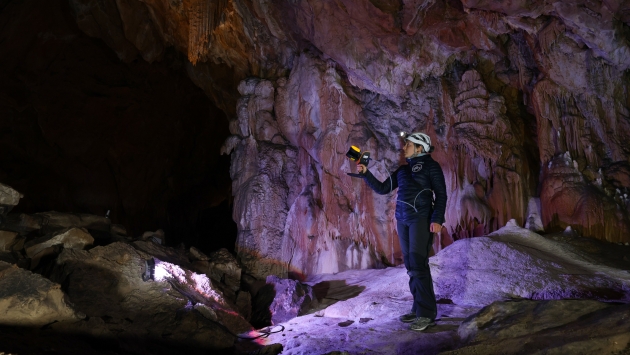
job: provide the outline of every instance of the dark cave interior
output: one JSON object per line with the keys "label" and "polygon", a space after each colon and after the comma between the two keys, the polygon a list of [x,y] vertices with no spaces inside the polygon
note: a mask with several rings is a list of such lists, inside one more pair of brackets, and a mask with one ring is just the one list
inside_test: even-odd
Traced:
{"label": "dark cave interior", "polygon": [[0,180],[23,193],[22,202],[10,212],[28,214],[54,210],[60,212],[105,215],[108,210],[112,223],[125,226],[131,235],[162,229],[169,245],[186,244],[208,252],[220,248],[234,249],[236,226],[231,217],[231,183],[229,175],[230,156],[219,155],[220,146],[229,134],[227,116],[186,76],[186,58],[174,50],[166,50],[160,59],[150,64],[139,57],[128,63],[121,61],[102,40],[89,37],[78,28],[67,1],[55,0],[32,6],[24,2],[0,1],[0,103]]}

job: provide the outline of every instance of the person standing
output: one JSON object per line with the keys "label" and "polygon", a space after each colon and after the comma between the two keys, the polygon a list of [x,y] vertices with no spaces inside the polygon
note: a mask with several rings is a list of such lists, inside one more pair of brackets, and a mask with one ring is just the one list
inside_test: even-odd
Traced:
{"label": "person standing", "polygon": [[410,313],[400,316],[401,322],[410,323],[410,330],[422,331],[435,324],[437,313],[437,307],[429,265],[429,252],[433,242],[433,233],[441,232],[447,201],[446,186],[442,169],[429,153],[433,150],[430,137],[424,133],[416,132],[405,137],[404,154],[407,164],[402,165],[383,182],[374,177],[365,165],[358,165],[358,171],[370,187],[378,194],[386,194],[398,188],[395,217],[397,221],[397,229],[405,266],[410,277],[409,286],[414,301]]}

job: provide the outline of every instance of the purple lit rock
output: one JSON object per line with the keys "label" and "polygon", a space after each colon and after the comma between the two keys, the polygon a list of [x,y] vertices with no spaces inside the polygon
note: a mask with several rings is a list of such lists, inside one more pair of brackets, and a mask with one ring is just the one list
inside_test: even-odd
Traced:
{"label": "purple lit rock", "polygon": [[[342,349],[352,354],[364,352],[368,349],[375,354],[418,354],[418,349],[427,354],[471,355],[476,354],[519,354],[550,351],[562,354],[585,353],[623,353],[630,342],[628,328],[630,284],[629,263],[616,268],[606,265],[611,259],[610,254],[598,259],[589,248],[573,248],[567,243],[538,235],[512,223],[489,236],[457,241],[430,259],[435,288],[439,301],[437,326],[422,333],[408,331],[408,325],[398,321],[398,316],[408,312],[412,304],[412,297],[408,289],[408,276],[403,266],[368,270],[349,270],[335,274],[314,275],[306,281],[313,286],[336,283],[343,288],[357,288],[360,292],[349,297],[337,297],[337,302],[318,312],[291,319],[281,325],[300,333],[293,337],[271,334],[269,341],[282,343],[287,354],[320,354]],[[602,248],[602,254],[621,247],[587,239]],[[598,302],[591,298],[618,301],[622,302]],[[350,321],[355,321],[350,327],[339,326]],[[565,297],[583,300],[556,300]],[[362,323],[362,319],[371,318],[370,322]],[[332,288],[322,294],[327,297]],[[618,253],[623,257],[623,249]]]}
{"label": "purple lit rock", "polygon": [[496,301],[510,299],[534,299],[538,300],[571,299],[593,299],[605,301],[630,301],[630,275],[625,271],[594,262],[590,256],[572,251],[564,244],[543,237],[529,230],[517,226],[514,221],[510,221],[507,226],[485,237],[459,240],[430,259],[436,295],[437,299],[447,299],[461,305],[483,306]]}
{"label": "purple lit rock", "polygon": [[309,309],[317,305],[317,301],[311,287],[294,280],[285,279],[281,279],[273,275],[267,277],[267,284],[258,291],[253,301],[253,305],[252,324],[260,326],[285,322],[302,314]]}

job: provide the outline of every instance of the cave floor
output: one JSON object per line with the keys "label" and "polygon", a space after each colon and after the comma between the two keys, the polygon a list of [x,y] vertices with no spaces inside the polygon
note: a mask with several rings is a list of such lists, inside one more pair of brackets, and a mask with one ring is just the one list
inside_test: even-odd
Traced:
{"label": "cave floor", "polygon": [[[271,335],[267,340],[267,344],[280,343],[284,346],[283,355],[306,354],[325,354],[335,351],[344,351],[350,354],[434,354],[457,348],[460,342],[457,332],[459,326],[464,319],[479,309],[472,307],[466,308],[449,305],[438,305],[439,315],[435,325],[422,332],[409,331],[409,325],[398,321],[398,313],[392,313],[389,317],[374,319],[367,317],[355,322],[345,317],[329,317],[313,314],[299,317],[283,324],[286,330]],[[281,329],[276,326],[275,330]]]}
{"label": "cave floor", "polygon": [[[630,247],[611,243],[583,243],[581,238],[559,235],[541,236],[516,226],[509,225],[492,235],[493,245],[506,245],[527,255],[534,255],[535,260],[554,260],[565,265],[554,264],[550,269],[561,268],[560,274],[533,273],[527,268],[502,278],[495,278],[487,276],[499,274],[511,264],[526,265],[529,259],[509,260],[508,255],[496,256],[500,263],[486,274],[475,274],[480,279],[473,282],[463,280],[469,303],[458,302],[438,296],[438,314],[436,325],[422,332],[409,330],[409,325],[399,321],[398,316],[410,312],[412,297],[408,289],[408,277],[404,266],[366,270],[348,270],[334,274],[314,275],[307,280],[320,300],[320,307],[307,314],[277,325],[272,329],[273,333],[264,340],[264,344],[282,343],[284,355],[331,354],[434,354],[544,353],[551,348],[564,353],[574,345],[583,354],[630,354],[630,333],[624,325],[620,328],[615,324],[625,324],[630,313],[627,302],[630,285],[630,264],[627,259]],[[473,302],[488,289],[505,289],[508,284],[523,285],[523,280],[549,275],[545,282],[556,283],[556,288],[568,287],[561,281],[567,274],[576,272],[582,277],[603,278],[619,286],[619,293],[616,300],[587,292],[570,297],[553,297],[552,293],[541,298],[516,295],[490,299],[484,304]],[[457,274],[444,274],[445,264],[463,260],[463,255],[457,254],[457,248],[451,248],[449,254],[431,258],[434,281],[456,287],[458,281],[450,278]],[[469,326],[475,322],[479,323],[478,333],[492,334],[471,343],[462,332],[462,322]],[[507,340],[527,345],[509,352],[490,340],[497,334]],[[570,307],[591,307],[603,307],[601,313],[593,312],[577,317]],[[489,323],[483,324],[485,317],[475,314],[491,303],[494,307]],[[482,259],[492,259],[492,248],[485,249],[485,244],[477,250]],[[585,344],[578,334],[582,331],[590,332]],[[470,246],[483,240],[475,239]],[[584,302],[576,306],[570,302]],[[610,315],[621,312],[628,315]],[[530,263],[528,268],[537,269]]]}
{"label": "cave floor", "polygon": [[309,354],[325,354],[335,351],[344,351],[350,354],[435,354],[456,348],[461,343],[457,331],[459,326],[465,318],[478,311],[481,307],[455,305],[446,300],[439,300],[437,324],[422,332],[411,331],[408,324],[400,322],[397,317],[408,312],[411,306],[412,298],[407,289],[407,274],[403,266],[394,268],[367,270],[350,270],[336,274],[316,275],[307,282],[316,288],[325,284],[327,289],[326,297],[322,301],[324,309],[318,309],[309,314],[298,317],[271,328],[272,333],[263,343],[268,344],[281,343],[284,349],[282,355]]}

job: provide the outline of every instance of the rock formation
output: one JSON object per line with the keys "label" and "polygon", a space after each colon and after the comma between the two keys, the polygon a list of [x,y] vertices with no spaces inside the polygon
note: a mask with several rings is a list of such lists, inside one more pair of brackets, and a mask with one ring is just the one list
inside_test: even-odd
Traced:
{"label": "rock formation", "polygon": [[73,308],[69,303],[66,295],[61,289],[60,285],[16,266],[0,261],[0,305],[2,310],[0,314],[0,324],[15,326],[36,326],[40,327],[56,321],[76,321],[85,317],[85,315]]}
{"label": "rock formation", "polygon": [[[101,217],[48,212],[35,215],[6,215],[15,231],[0,231],[5,250],[0,252],[0,263],[0,350],[15,353],[39,353],[53,349],[67,353],[109,353],[113,351],[143,355],[182,353],[195,354],[211,352],[244,354],[251,352],[276,354],[283,349],[289,353],[317,353],[343,348],[389,354],[395,349],[400,354],[415,354],[419,347],[432,354],[452,349],[453,354],[497,353],[505,341],[516,354],[534,349],[559,349],[565,353],[582,347],[590,353],[621,351],[629,346],[627,323],[627,303],[630,299],[628,246],[619,246],[580,236],[571,229],[544,237],[518,225],[515,220],[487,236],[456,241],[430,260],[439,307],[438,325],[422,335],[404,329],[396,315],[408,312],[412,298],[407,289],[408,274],[402,266],[368,270],[354,270],[310,276],[307,284],[270,275],[262,282],[243,272],[240,263],[225,249],[206,255],[196,248],[172,248],[162,244],[162,232],[147,232],[137,237],[126,235],[121,225],[110,225],[109,238],[102,232],[97,247],[88,231],[108,225],[100,222]],[[265,342],[236,341],[236,333],[247,339],[258,334],[270,338]],[[276,327],[254,332],[251,325],[260,328],[270,324]],[[55,223],[36,223],[48,215]]]}
{"label": "rock formation", "polygon": [[627,320],[629,309],[628,305],[613,305],[591,301],[564,300],[539,302],[534,301],[496,302],[482,310],[462,323],[458,330],[460,336],[471,344],[462,348],[444,353],[446,355],[460,355],[484,353],[518,354],[529,353],[557,353],[612,354],[626,352],[630,343],[630,334]]}
{"label": "rock formation", "polygon": [[[349,270],[334,274],[323,274],[310,277],[307,283],[325,298],[337,298],[337,302],[315,313],[298,317],[279,324],[286,327],[285,333],[270,335],[270,342],[280,342],[288,354],[363,353],[412,355],[417,353],[458,355],[471,354],[625,354],[630,348],[629,318],[630,276],[630,259],[624,259],[630,247],[614,245],[589,238],[578,238],[570,230],[552,237],[544,237],[518,226],[513,222],[486,237],[459,240],[430,259],[438,305],[436,325],[421,333],[408,331],[408,325],[398,321],[398,316],[407,313],[411,307],[412,297],[408,290],[408,276],[403,266],[368,270]],[[352,288],[361,290],[352,294]]]}
{"label": "rock formation", "polygon": [[[148,354],[163,354],[188,348],[191,352],[214,350],[221,351],[232,348],[236,334],[252,330],[250,323],[237,312],[243,308],[247,317],[251,314],[251,295],[240,287],[241,268],[226,250],[207,256],[205,265],[194,264],[187,255],[202,255],[192,247],[190,252],[163,246],[161,239],[152,237],[145,241],[142,235],[137,240],[118,234],[125,229],[100,216],[66,214],[57,212],[31,214],[8,215],[0,233],[0,320],[2,351],[10,351],[40,353],[42,349],[57,347],[51,339],[65,339],[69,343],[62,345],[64,353],[92,353],[103,349],[85,350],[91,339],[110,342],[111,346],[122,349],[127,353]],[[12,327],[10,334],[15,337],[8,349],[4,333],[6,327]],[[99,246],[93,246],[95,240],[88,231],[100,232]],[[33,340],[28,344],[17,340],[30,335]]]}
{"label": "rock formation", "polygon": [[70,0],[77,24],[87,35],[101,39],[125,62],[142,59],[156,64],[165,59],[170,48],[187,56],[186,74],[228,115],[230,133],[222,152],[230,153],[234,218],[238,226],[237,250],[248,272],[262,278],[269,274],[296,276],[400,263],[400,255],[395,238],[392,196],[375,196],[359,181],[344,175],[353,168],[342,155],[351,143],[372,151],[375,161],[370,168],[382,179],[400,163],[396,131],[427,131],[434,141],[436,159],[444,166],[449,192],[446,225],[434,249],[438,250],[458,239],[488,234],[513,219],[523,226],[531,216],[528,207],[531,198],[540,198],[538,215],[546,231],[560,231],[570,226],[582,235],[612,242],[627,242],[630,229],[629,204],[630,173],[629,152],[626,142],[630,136],[628,91],[630,56],[628,41],[629,8],[625,2],[553,1],[549,2],[449,1],[312,1],[280,2],[232,0],[167,2],[159,0]]}

